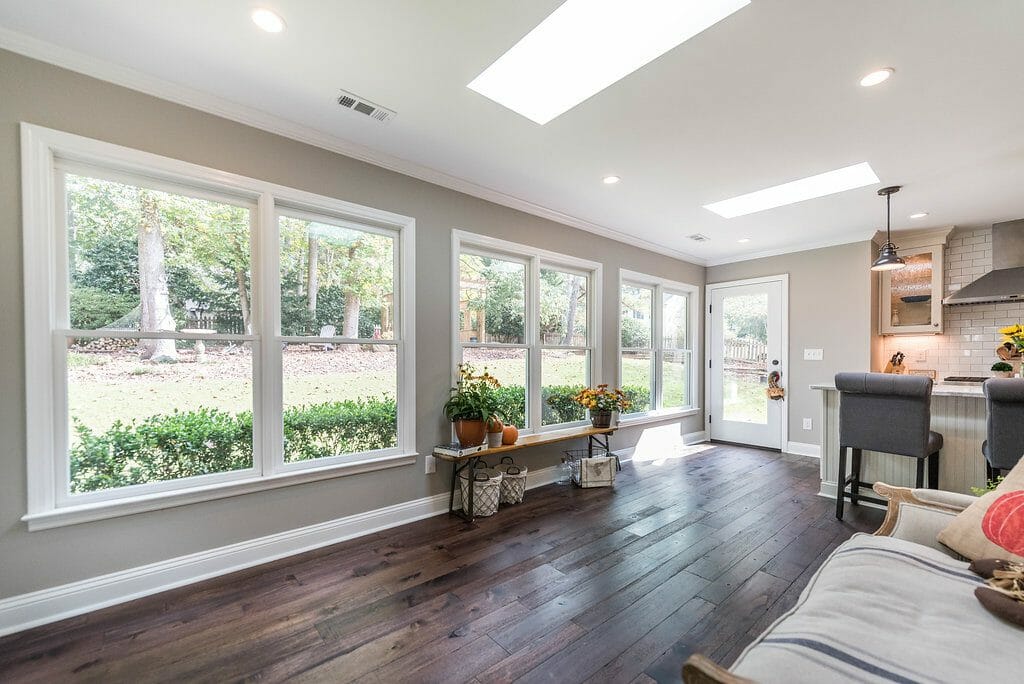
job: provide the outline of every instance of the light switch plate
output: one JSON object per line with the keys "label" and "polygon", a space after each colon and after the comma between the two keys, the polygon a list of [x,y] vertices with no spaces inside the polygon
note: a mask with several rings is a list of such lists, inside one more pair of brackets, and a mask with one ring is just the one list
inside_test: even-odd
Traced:
{"label": "light switch plate", "polygon": [[813,361],[819,361],[823,360],[823,349],[819,348],[814,349],[808,348],[804,348],[804,360]]}
{"label": "light switch plate", "polygon": [[806,430],[812,430],[812,419],[810,418],[804,418],[803,421],[803,429]]}

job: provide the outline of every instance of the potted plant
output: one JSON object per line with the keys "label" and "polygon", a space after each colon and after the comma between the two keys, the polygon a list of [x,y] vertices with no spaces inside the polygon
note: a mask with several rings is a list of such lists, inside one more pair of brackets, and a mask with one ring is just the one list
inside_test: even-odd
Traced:
{"label": "potted plant", "polygon": [[612,413],[616,411],[624,411],[630,407],[631,403],[621,389],[608,389],[608,384],[602,384],[594,388],[586,388],[582,390],[573,397],[573,401],[589,410],[592,424],[595,428],[609,428],[611,424]]}
{"label": "potted plant", "polygon": [[[1013,346],[1018,355],[1024,352],[1024,327],[1019,323],[1002,328],[998,331],[1004,336],[1004,342]],[[1024,366],[1022,366],[1022,373],[1024,373]],[[1012,366],[1011,373],[1008,377],[1012,377]]]}
{"label": "potted plant", "polygon": [[[499,381],[485,369],[482,374],[476,375],[475,369],[470,364],[458,364],[459,378],[456,385],[450,389],[450,396],[443,408],[444,414],[454,425],[457,438],[461,445],[467,447],[481,445],[487,438],[488,424],[497,421],[499,425],[503,416],[495,390],[500,387]],[[498,428],[499,435],[502,428]]]}
{"label": "potted plant", "polygon": [[500,411],[495,411],[495,413],[488,417],[485,422],[487,435],[488,447],[494,447],[501,446],[504,427],[503,421],[499,416]]}
{"label": "potted plant", "polygon": [[991,369],[995,374],[996,377],[1008,378],[1012,377],[1013,367],[1011,364],[1004,361],[1000,361],[992,365]]}

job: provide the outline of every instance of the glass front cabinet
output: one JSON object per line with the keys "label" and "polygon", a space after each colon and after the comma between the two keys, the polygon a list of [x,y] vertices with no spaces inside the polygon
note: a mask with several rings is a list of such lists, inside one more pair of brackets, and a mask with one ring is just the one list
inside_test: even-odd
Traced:
{"label": "glass front cabinet", "polygon": [[[906,266],[901,269],[880,272],[880,311],[879,332],[884,335],[901,334],[940,334],[943,330],[943,313],[942,300],[944,295],[943,258],[945,239],[947,230],[938,235],[932,234],[915,239],[910,235],[901,240],[894,234],[894,241],[899,247],[899,254],[906,262]],[[923,239],[933,243],[921,245]]]}

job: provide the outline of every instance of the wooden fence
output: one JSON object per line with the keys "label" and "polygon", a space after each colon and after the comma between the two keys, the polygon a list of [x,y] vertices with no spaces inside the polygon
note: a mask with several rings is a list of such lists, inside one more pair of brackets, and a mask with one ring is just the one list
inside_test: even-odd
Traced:
{"label": "wooden fence", "polygon": [[757,340],[740,339],[724,340],[724,352],[723,357],[728,360],[741,361],[761,362],[762,363],[767,361],[767,348],[766,344]]}

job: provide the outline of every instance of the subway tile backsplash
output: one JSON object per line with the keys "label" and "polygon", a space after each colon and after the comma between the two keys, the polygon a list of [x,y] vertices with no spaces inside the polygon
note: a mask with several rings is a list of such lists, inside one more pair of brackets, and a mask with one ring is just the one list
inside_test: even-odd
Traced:
{"label": "subway tile backsplash", "polygon": [[[912,369],[935,369],[938,379],[952,375],[991,376],[990,366],[999,360],[995,353],[996,347],[1003,342],[998,330],[1007,325],[1024,320],[1024,302],[1015,303],[979,304],[943,307],[944,331],[943,335],[899,335],[883,337],[883,363],[897,351],[902,351],[907,355],[906,365]],[[945,295],[949,295],[992,269],[991,228],[971,230],[956,229],[948,239],[945,254],[944,272]]]}

